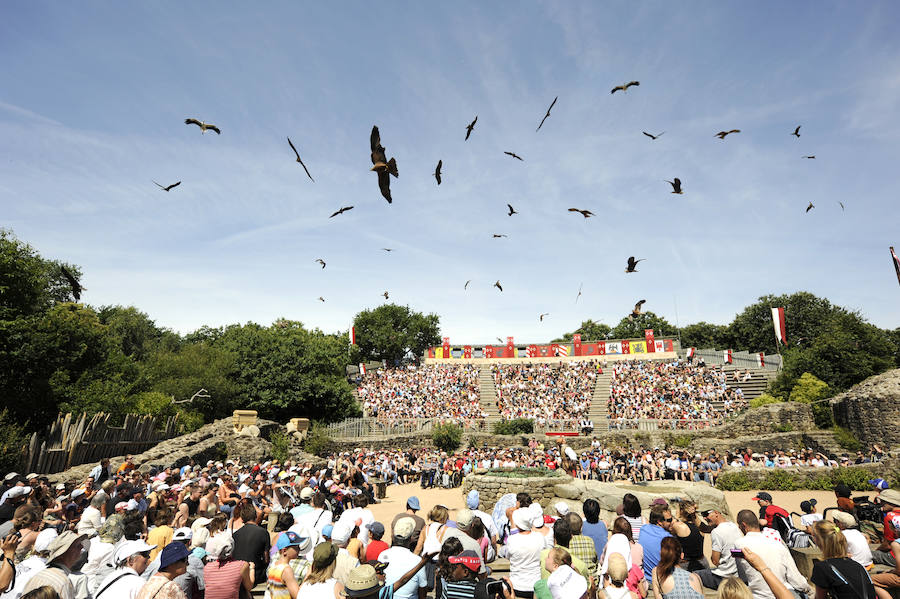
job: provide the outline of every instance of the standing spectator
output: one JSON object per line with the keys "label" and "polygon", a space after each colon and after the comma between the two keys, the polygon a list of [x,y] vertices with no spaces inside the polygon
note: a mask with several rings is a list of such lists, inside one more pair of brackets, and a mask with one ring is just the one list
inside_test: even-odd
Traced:
{"label": "standing spectator", "polygon": [[270,547],[270,538],[268,532],[256,524],[257,513],[251,501],[245,500],[240,502],[237,510],[243,525],[233,533],[234,541],[234,558],[252,564],[254,584],[262,584],[266,579],[266,569]]}
{"label": "standing spectator", "polygon": [[737,575],[737,565],[731,551],[735,547],[735,543],[743,536],[737,524],[727,520],[718,509],[709,508],[702,511],[701,515],[713,528],[710,534],[711,542],[710,562],[714,565],[712,569],[703,569],[696,572],[704,587],[711,589],[718,589],[723,579]]}
{"label": "standing spectator", "polygon": [[841,530],[844,535],[847,542],[847,548],[849,557],[859,563],[868,570],[873,566],[873,558],[871,549],[868,543],[868,538],[858,530],[856,520],[852,515],[842,511],[835,511],[832,515],[833,521]]}
{"label": "standing spectator", "polygon": [[[743,510],[738,513],[737,524],[745,536],[735,542],[735,549],[748,548],[760,557],[776,576],[787,588],[806,595],[811,595],[813,591],[806,579],[799,572],[785,544],[767,537],[762,533],[757,515],[749,510]],[[755,599],[774,599],[774,595],[760,572],[750,566],[745,559],[737,559],[737,567],[742,579],[746,581]]]}
{"label": "standing spectator", "polygon": [[569,544],[569,551],[573,556],[582,560],[586,564],[588,575],[593,576],[596,572],[598,564],[598,557],[593,539],[582,534],[582,519],[577,513],[569,512],[565,517],[569,525],[571,531],[572,537]]}
{"label": "standing spectator", "polygon": [[703,586],[698,576],[678,566],[682,553],[682,546],[675,537],[669,536],[662,539],[660,549],[660,558],[657,566],[652,569],[652,585],[655,597],[659,599],[703,599]]}
{"label": "standing spectator", "polygon": [[154,574],[140,590],[136,599],[187,599],[174,579],[186,572],[189,552],[184,543],[172,542],[160,551],[160,570]]}
{"label": "standing spectator", "polygon": [[248,594],[255,584],[251,575],[251,566],[247,561],[234,559],[234,540],[231,534],[223,532],[210,538],[206,543],[207,561],[203,573],[205,589],[204,599],[236,599],[242,586]]}
{"label": "standing spectator", "polygon": [[835,599],[875,599],[875,590],[867,572],[863,566],[847,556],[848,551],[846,539],[838,527],[831,523],[818,520],[813,527],[813,540],[822,552],[823,560],[814,562],[811,579],[817,590],[817,598],[824,599],[828,597]]}
{"label": "standing spectator", "polygon": [[653,571],[660,559],[661,543],[664,538],[671,537],[670,533],[673,519],[669,509],[661,505],[653,505],[650,514],[649,523],[641,527],[641,535],[638,542],[643,549],[643,569],[646,580],[651,583]]}
{"label": "standing spectator", "polygon": [[146,582],[142,576],[150,562],[150,552],[154,547],[141,540],[123,542],[115,551],[114,558],[115,568],[99,584],[93,594],[94,599],[135,599]]}
{"label": "standing spectator", "polygon": [[[414,545],[413,536],[416,524],[412,518],[402,518],[396,522],[393,533],[392,546],[380,554],[379,561],[388,565],[385,571],[385,581],[386,585],[392,585],[408,572],[420,564],[420,559],[411,550]],[[404,585],[394,591],[394,599],[424,599],[429,583],[424,569],[419,569],[413,577]]]}
{"label": "standing spectator", "polygon": [[599,519],[600,511],[600,506],[598,501],[592,498],[588,498],[583,505],[583,510],[585,517],[585,521],[582,527],[582,533],[592,539],[594,543],[595,551],[597,557],[603,555],[609,536],[607,525]]}

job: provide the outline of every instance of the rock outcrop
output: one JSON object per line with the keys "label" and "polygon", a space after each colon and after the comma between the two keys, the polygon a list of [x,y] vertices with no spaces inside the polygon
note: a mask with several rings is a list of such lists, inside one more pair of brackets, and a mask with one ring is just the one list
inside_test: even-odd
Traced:
{"label": "rock outcrop", "polygon": [[900,369],[895,369],[876,376],[872,376],[843,393],[832,398],[831,403],[836,422],[851,431],[864,444],[879,443],[890,446],[900,445]]}

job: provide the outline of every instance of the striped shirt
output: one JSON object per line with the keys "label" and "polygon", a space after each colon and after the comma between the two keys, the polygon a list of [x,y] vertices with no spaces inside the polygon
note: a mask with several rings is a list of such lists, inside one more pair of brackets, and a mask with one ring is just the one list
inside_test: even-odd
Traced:
{"label": "striped shirt", "polygon": [[587,536],[579,534],[572,536],[569,545],[569,551],[573,557],[581,559],[585,564],[590,575],[594,575],[596,571],[598,563],[598,558],[593,539]]}

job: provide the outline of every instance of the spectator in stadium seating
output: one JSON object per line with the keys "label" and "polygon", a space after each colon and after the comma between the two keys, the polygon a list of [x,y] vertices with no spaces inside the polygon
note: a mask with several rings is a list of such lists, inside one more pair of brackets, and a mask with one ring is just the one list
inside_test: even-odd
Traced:
{"label": "spectator in stadium seating", "polygon": [[579,421],[586,419],[589,409],[597,367],[596,363],[589,361],[578,361],[553,364],[494,364],[491,368],[494,375],[500,413],[505,418],[531,418],[541,425],[578,429]]}
{"label": "spectator in stadium seating", "polygon": [[[813,591],[806,579],[800,573],[787,547],[783,542],[774,540],[763,535],[758,516],[749,510],[741,510],[737,516],[737,524],[745,536],[735,542],[735,549],[748,548],[760,557],[775,575],[789,590],[793,590],[802,595],[811,595]],[[755,598],[764,599],[774,599],[774,595],[762,574],[748,564],[746,560],[737,559],[737,567],[742,579],[746,581]]]}
{"label": "spectator in stadium seating", "polygon": [[594,543],[595,553],[598,556],[602,556],[604,552],[609,536],[607,525],[599,518],[600,514],[600,507],[599,503],[596,499],[590,498],[584,501],[583,508],[583,512],[585,516],[585,521],[582,527],[582,533],[592,539]]}

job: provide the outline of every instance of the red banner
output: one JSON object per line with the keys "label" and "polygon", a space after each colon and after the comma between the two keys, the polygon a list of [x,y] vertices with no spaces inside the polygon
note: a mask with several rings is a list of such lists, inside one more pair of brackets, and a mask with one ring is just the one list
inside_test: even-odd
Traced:
{"label": "red banner", "polygon": [[488,345],[483,348],[483,352],[484,358],[494,358],[494,349],[492,346]]}
{"label": "red banner", "polygon": [[628,340],[622,340],[620,343],[621,349],[621,353],[624,354],[629,354],[630,352],[630,341]]}
{"label": "red banner", "polygon": [[725,363],[729,364],[733,363],[732,355],[732,351],[733,350],[729,349],[728,350],[724,350],[723,355],[724,364]]}
{"label": "red banner", "polygon": [[582,356],[582,351],[581,334],[573,334],[574,356]]}
{"label": "red banner", "polygon": [[654,333],[653,329],[645,329],[645,338],[647,346],[647,353],[654,353],[655,351]]}
{"label": "red banner", "polygon": [[471,359],[472,357],[472,346],[468,345],[467,344],[464,348],[463,357],[466,359]]}
{"label": "red banner", "polygon": [[514,357],[515,355],[514,338],[510,335],[507,339],[506,349],[505,356],[508,357]]}

